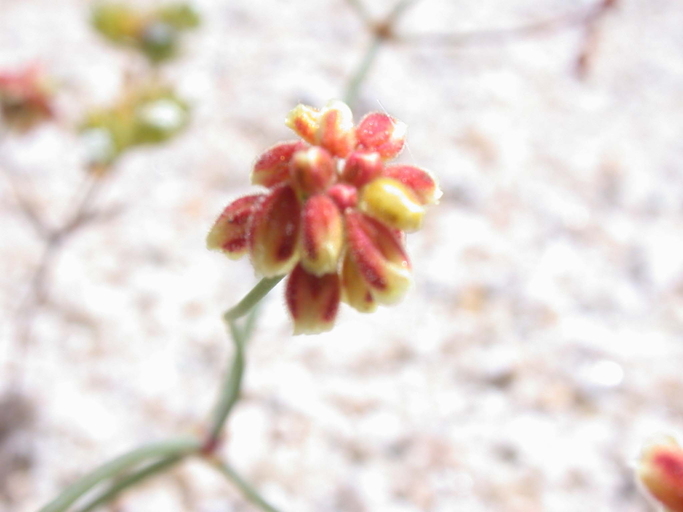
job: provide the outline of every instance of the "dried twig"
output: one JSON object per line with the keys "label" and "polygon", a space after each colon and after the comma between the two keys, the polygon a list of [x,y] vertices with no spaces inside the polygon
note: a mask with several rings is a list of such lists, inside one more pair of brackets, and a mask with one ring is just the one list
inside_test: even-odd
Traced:
{"label": "dried twig", "polygon": [[501,44],[527,37],[532,37],[547,34],[566,29],[591,25],[604,16],[606,12],[613,8],[618,3],[614,0],[601,0],[598,4],[580,12],[573,12],[551,19],[516,27],[445,34],[434,33],[430,34],[413,34],[395,35],[394,40],[400,43],[408,43],[412,45],[433,45],[462,46],[482,44]]}

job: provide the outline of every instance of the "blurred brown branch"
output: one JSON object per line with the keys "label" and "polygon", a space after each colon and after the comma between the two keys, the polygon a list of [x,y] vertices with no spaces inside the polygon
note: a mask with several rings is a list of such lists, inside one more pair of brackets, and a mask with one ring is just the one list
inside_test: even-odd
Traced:
{"label": "blurred brown branch", "polygon": [[593,26],[608,12],[618,4],[618,0],[601,0],[599,3],[585,10],[567,13],[556,18],[541,21],[515,27],[456,33],[413,34],[397,35],[393,38],[397,42],[418,45],[438,45],[461,46],[480,44],[498,44],[516,40],[521,38],[538,36],[570,28],[586,26]]}

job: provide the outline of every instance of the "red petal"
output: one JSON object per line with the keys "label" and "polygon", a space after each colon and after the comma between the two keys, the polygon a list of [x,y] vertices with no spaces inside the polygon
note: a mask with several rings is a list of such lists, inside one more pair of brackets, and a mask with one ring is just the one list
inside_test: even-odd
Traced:
{"label": "red petal", "polygon": [[346,160],[341,175],[341,180],[354,186],[360,188],[371,181],[376,178],[381,174],[383,167],[383,163],[380,157],[379,153],[370,153],[362,151],[357,151],[350,154]]}
{"label": "red petal", "polygon": [[441,196],[441,192],[435,180],[429,172],[423,169],[414,166],[404,165],[392,165],[383,169],[382,176],[394,179],[400,182],[412,190],[421,202],[423,204],[436,204]]}
{"label": "red petal", "polygon": [[316,144],[321,112],[316,109],[302,104],[299,104],[289,113],[285,121],[286,125],[306,141],[312,144]]}
{"label": "red petal", "polygon": [[342,158],[344,158],[352,151],[356,144],[355,132],[353,124],[353,119],[351,111],[345,103],[338,101],[332,101],[322,110],[321,114],[317,137],[317,143],[326,149],[333,155]]}
{"label": "red petal", "polygon": [[248,249],[248,222],[251,216],[254,205],[266,196],[262,194],[256,194],[237,199],[226,207],[214,224],[207,237],[207,248],[221,250],[230,257],[235,258],[239,257],[246,253]]}
{"label": "red petal", "polygon": [[335,180],[337,175],[334,158],[324,149],[316,146],[296,152],[293,156],[290,165],[290,170],[291,182],[298,192],[304,197],[321,192],[328,188]]}
{"label": "red petal", "polygon": [[385,304],[391,304],[400,300],[411,284],[410,263],[400,239],[395,232],[377,221],[356,211],[347,211],[346,216],[346,231],[349,250],[360,272],[371,291],[376,301]]}
{"label": "red petal", "polygon": [[301,265],[297,265],[292,272],[287,282],[286,295],[286,301],[291,315],[294,321],[294,334],[313,334],[328,331],[333,327],[340,303],[340,286],[339,277],[336,273],[317,276],[307,273]]}
{"label": "red petal", "polygon": [[261,201],[255,204],[249,227],[250,254],[253,265],[257,272],[265,276],[273,276],[287,273],[296,263],[298,259],[298,253],[297,249],[300,229],[300,205],[295,192],[291,187],[284,185],[275,189]]}
{"label": "red petal", "polygon": [[338,263],[344,242],[343,225],[342,215],[334,201],[326,195],[316,195],[306,201],[302,216],[302,240],[301,263],[308,272],[318,275],[337,272]]}
{"label": "red petal", "polygon": [[342,285],[342,293],[343,301],[360,312],[369,313],[376,310],[377,304],[368,285],[362,275],[355,260],[348,251],[344,258],[341,275]]}
{"label": "red petal", "polygon": [[342,212],[349,208],[356,207],[358,199],[357,189],[351,185],[343,183],[337,183],[337,184],[329,188],[326,193],[335,203]]}
{"label": "red petal", "polygon": [[255,163],[252,171],[251,180],[253,184],[266,186],[270,188],[282,184],[289,180],[289,165],[293,155],[298,151],[304,149],[307,145],[302,141],[291,141],[277,144],[266,151],[259,157]]}
{"label": "red petal", "polygon": [[383,159],[390,159],[396,157],[401,151],[405,143],[406,125],[392,117],[380,112],[374,112],[366,115],[359,124],[356,130],[356,135],[359,149],[365,149],[379,153]]}

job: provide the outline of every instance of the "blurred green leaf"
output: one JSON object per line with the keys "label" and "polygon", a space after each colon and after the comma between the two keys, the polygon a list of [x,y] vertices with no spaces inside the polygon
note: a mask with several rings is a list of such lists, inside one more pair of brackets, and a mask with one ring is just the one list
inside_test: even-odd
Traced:
{"label": "blurred green leaf", "polygon": [[94,6],[92,10],[91,22],[94,28],[109,40],[119,44],[134,44],[144,23],[144,20],[140,13],[124,3],[99,3]]}
{"label": "blurred green leaf", "polygon": [[157,15],[160,20],[165,22],[179,30],[185,30],[195,28],[200,25],[200,18],[198,13],[190,4],[172,4],[161,8],[157,11]]}

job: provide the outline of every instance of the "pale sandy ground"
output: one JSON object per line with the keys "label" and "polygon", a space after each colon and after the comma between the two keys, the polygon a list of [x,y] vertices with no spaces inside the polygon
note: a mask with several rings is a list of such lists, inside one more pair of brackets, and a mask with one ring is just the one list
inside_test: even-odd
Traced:
{"label": "pale sandy ground", "polygon": [[[634,485],[631,471],[641,443],[659,432],[683,433],[683,382],[683,5],[665,0],[624,0],[620,8],[602,21],[593,69],[583,82],[572,71],[582,32],[574,29],[502,44],[459,48],[426,46],[386,48],[362,91],[357,113],[383,108],[410,125],[409,148],[400,158],[432,169],[441,179],[445,198],[408,242],[415,269],[415,288],[402,304],[366,317],[345,309],[333,333],[292,338],[279,288],[268,302],[250,350],[244,398],[229,422],[230,437],[223,453],[285,512],[585,512],[643,512],[651,509]],[[120,215],[83,231],[56,262],[51,289],[58,307],[42,308],[34,319],[33,343],[21,359],[15,315],[42,246],[18,210],[5,177],[0,182],[0,292],[1,310],[0,511],[32,512],[85,471],[135,445],[200,428],[232,349],[218,317],[257,281],[247,262],[231,262],[204,249],[204,234],[223,205],[248,189],[249,165],[261,149],[290,136],[281,120],[298,100],[320,105],[339,94],[368,41],[360,23],[342,0],[287,2],[202,0],[203,28],[189,39],[185,57],[163,71],[194,104],[194,124],[177,142],[158,150],[136,152],[125,159],[100,200],[103,207],[121,207]],[[8,67],[39,58],[61,83],[62,123],[7,142],[2,150],[18,181],[47,217],[56,221],[68,211],[73,190],[82,180],[83,149],[66,128],[88,107],[113,99],[130,59],[102,42],[86,25],[87,2],[72,0],[0,0],[0,65]],[[554,0],[424,0],[408,12],[400,27],[407,33],[516,26],[589,4]],[[189,463],[118,501],[116,512],[254,511],[229,484],[197,463]],[[372,2],[373,13],[386,12],[390,1]],[[9,394],[20,382],[22,399]]]}

